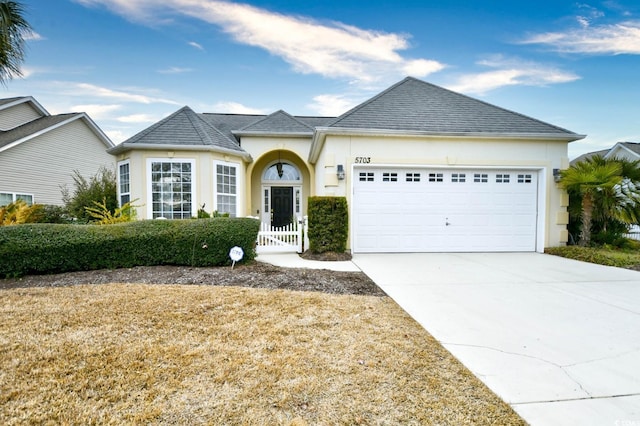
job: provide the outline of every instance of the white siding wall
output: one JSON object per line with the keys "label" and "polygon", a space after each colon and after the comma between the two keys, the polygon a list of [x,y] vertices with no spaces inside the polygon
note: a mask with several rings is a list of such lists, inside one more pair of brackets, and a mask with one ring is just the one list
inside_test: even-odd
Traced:
{"label": "white siding wall", "polygon": [[34,120],[42,117],[43,115],[34,108],[27,102],[5,109],[0,110],[0,130],[4,131],[9,130]]}
{"label": "white siding wall", "polygon": [[29,140],[2,152],[0,156],[0,169],[2,176],[0,183],[0,191],[16,192],[34,195],[34,202],[41,204],[51,204],[62,205],[61,186],[66,185],[72,190],[74,188],[73,171],[78,170],[84,177],[89,177],[95,174],[102,165],[115,169],[115,158],[106,152],[107,147],[96,136],[80,118],[68,124]]}

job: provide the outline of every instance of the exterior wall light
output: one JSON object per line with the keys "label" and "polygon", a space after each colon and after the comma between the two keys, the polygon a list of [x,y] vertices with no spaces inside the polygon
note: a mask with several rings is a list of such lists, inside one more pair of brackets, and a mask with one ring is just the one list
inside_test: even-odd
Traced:
{"label": "exterior wall light", "polygon": [[553,177],[555,182],[560,182],[561,178],[561,176],[560,169],[554,168],[553,171]]}
{"label": "exterior wall light", "polygon": [[276,165],[277,173],[279,178],[282,178],[283,174],[283,164],[281,161],[280,155],[280,151],[278,151],[278,162]]}
{"label": "exterior wall light", "polygon": [[344,180],[345,178],[345,173],[344,168],[342,164],[338,164],[337,167],[337,176],[338,180]]}

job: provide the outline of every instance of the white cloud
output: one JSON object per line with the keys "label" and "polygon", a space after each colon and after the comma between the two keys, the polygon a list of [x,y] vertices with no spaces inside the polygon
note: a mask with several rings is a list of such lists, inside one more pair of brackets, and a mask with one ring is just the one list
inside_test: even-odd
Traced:
{"label": "white cloud", "polygon": [[551,84],[567,83],[580,79],[578,75],[549,66],[533,62],[505,58],[501,56],[497,56],[478,62],[479,65],[491,68],[494,70],[471,74],[461,75],[454,84],[447,85],[451,90],[471,94],[483,94],[501,87],[518,85],[535,86],[545,86]]}
{"label": "white cloud", "polygon": [[81,4],[88,6],[101,5],[129,19],[154,24],[168,16],[184,15],[216,25],[240,43],[261,48],[289,63],[295,71],[307,74],[313,73],[332,78],[347,78],[356,82],[367,83],[383,81],[410,73],[416,77],[422,77],[442,69],[446,66],[434,60],[406,58],[399,54],[410,47],[408,35],[362,29],[337,22],[321,23],[311,18],[279,14],[245,4],[211,0],[168,0],[161,2],[150,0],[76,0]]}
{"label": "white cloud", "polygon": [[130,137],[132,135],[129,135],[120,130],[105,130],[105,133],[110,139],[114,144],[118,144],[124,141]]}
{"label": "white cloud", "polygon": [[158,73],[165,74],[179,74],[191,72],[194,70],[191,68],[171,67],[166,69],[158,70]]}
{"label": "white cloud", "polygon": [[571,29],[564,32],[550,32],[533,35],[522,41],[521,44],[538,44],[547,45],[560,52],[571,53],[602,54],[640,54],[640,21],[631,20],[615,24],[591,26],[589,19],[584,18],[580,21],[580,28]]}
{"label": "white cloud", "polygon": [[121,105],[113,104],[108,105],[100,104],[86,104],[84,105],[76,105],[71,107],[71,110],[75,112],[86,112],[93,120],[98,120],[110,117],[113,112],[121,108]]}
{"label": "white cloud", "polygon": [[148,104],[159,103],[174,105],[180,104],[171,100],[149,96],[142,94],[111,89],[87,83],[61,82],[51,83],[63,88],[61,91],[64,95],[71,96],[77,96],[112,99],[121,102]]}
{"label": "white cloud", "polygon": [[362,100],[351,99],[343,95],[325,94],[314,96],[312,104],[307,105],[307,107],[322,116],[338,116],[346,112],[355,106],[359,104]]}
{"label": "white cloud", "polygon": [[246,106],[240,103],[230,101],[228,102],[219,102],[213,105],[212,111],[234,114],[267,114],[268,112],[263,109],[255,108]]}
{"label": "white cloud", "polygon": [[144,123],[154,123],[160,120],[160,119],[149,114],[130,114],[132,115],[122,116],[117,118],[116,121],[124,123],[137,123],[135,124]]}
{"label": "white cloud", "polygon": [[200,44],[194,41],[190,41],[189,43],[188,41],[188,45],[193,47],[199,50],[200,50],[204,51],[204,47]]}
{"label": "white cloud", "polygon": [[45,39],[43,36],[38,33],[34,31],[29,31],[31,32],[27,32],[24,36],[24,40],[27,41],[41,41]]}

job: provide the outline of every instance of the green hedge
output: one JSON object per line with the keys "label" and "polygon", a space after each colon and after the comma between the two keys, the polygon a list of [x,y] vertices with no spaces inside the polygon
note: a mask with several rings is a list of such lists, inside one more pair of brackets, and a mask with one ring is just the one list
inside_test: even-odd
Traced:
{"label": "green hedge", "polygon": [[348,237],[348,205],[345,197],[309,197],[308,204],[308,216],[309,226],[308,235],[309,237],[310,251],[315,253],[334,252],[341,253],[345,251]]}
{"label": "green hedge", "polygon": [[215,218],[194,220],[155,220],[137,221],[103,226],[89,225],[33,224],[0,227],[0,277],[20,276],[27,274],[45,274],[84,270],[108,269],[148,265],[220,266],[230,264],[229,251],[234,246],[240,246],[245,253],[243,261],[253,260],[256,256],[255,247],[259,225],[259,220],[247,218]]}

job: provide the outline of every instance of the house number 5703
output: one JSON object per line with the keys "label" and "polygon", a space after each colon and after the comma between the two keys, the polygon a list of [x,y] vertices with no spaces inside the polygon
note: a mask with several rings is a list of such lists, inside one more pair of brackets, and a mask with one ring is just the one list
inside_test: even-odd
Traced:
{"label": "house number 5703", "polygon": [[355,163],[365,164],[369,164],[371,162],[371,158],[369,157],[355,157]]}

